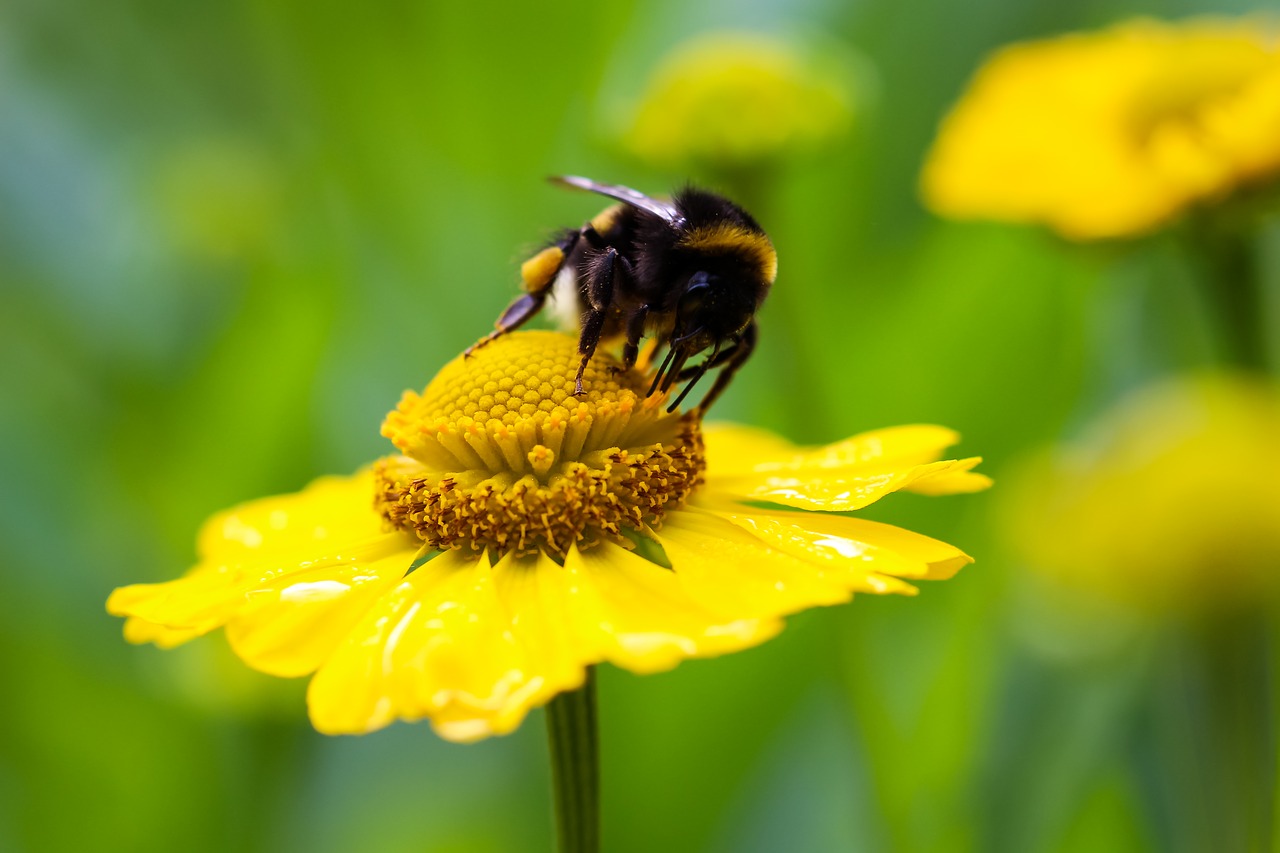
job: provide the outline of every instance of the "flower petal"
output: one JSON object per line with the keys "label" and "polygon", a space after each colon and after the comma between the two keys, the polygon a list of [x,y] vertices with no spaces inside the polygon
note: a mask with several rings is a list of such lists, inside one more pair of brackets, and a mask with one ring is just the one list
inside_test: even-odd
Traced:
{"label": "flower petal", "polygon": [[[244,569],[236,566],[200,565],[178,580],[155,584],[135,584],[114,590],[107,600],[107,611],[114,615],[132,617],[151,624],[181,631],[191,638],[205,633],[223,624],[243,602],[243,593],[251,578]],[[142,643],[150,640],[145,631],[136,626],[132,635],[125,638],[135,642],[133,636],[144,637]]]}
{"label": "flower petal", "polygon": [[316,729],[329,734],[370,732],[399,719],[414,720],[429,716],[442,736],[459,741],[512,731],[523,717],[541,683],[526,676],[527,653],[509,627],[511,620],[497,594],[493,571],[487,560],[451,550],[424,564],[387,593],[368,612],[312,678],[308,695],[311,718]]}
{"label": "flower petal", "polygon": [[751,473],[762,460],[786,458],[797,454],[798,448],[787,440],[767,430],[735,424],[719,423],[707,423],[702,426],[708,461],[708,471],[717,478]]}
{"label": "flower petal", "polygon": [[130,617],[125,621],[124,636],[128,642],[136,644],[152,643],[162,649],[170,649],[182,644],[205,632],[198,630],[171,628],[144,620],[138,617]]}
{"label": "flower petal", "polygon": [[725,446],[721,457],[733,453],[737,457],[753,460],[747,473],[760,474],[841,471],[848,468],[866,467],[872,470],[882,470],[888,467],[907,467],[937,460],[946,448],[959,442],[960,438],[955,431],[935,425],[907,425],[866,432],[838,442],[815,448],[799,448],[767,432],[740,427],[708,429],[707,440],[710,465],[717,475],[725,473],[731,460],[710,456]]}
{"label": "flower petal", "polygon": [[915,588],[895,579],[901,577],[935,580],[950,578],[973,559],[952,545],[891,525],[862,519],[816,513],[757,509],[726,504],[709,505],[708,510],[730,521],[780,549],[806,559],[844,567],[854,590],[879,593],[896,592],[915,594]]}
{"label": "flower petal", "polygon": [[[215,516],[200,532],[199,551],[205,558],[182,578],[160,584],[136,584],[114,590],[106,606],[112,614],[140,619],[127,630],[126,638],[136,642],[156,641],[172,646],[227,623],[248,604],[251,592],[290,587],[300,573],[336,572],[338,577],[384,559],[402,559],[401,575],[407,569],[417,548],[405,534],[383,532],[379,516],[371,509],[372,482],[370,473],[364,472],[351,477],[328,477],[317,480],[298,493],[253,501]],[[166,632],[146,628],[142,623],[163,627]]]}
{"label": "flower petal", "polygon": [[414,549],[400,549],[379,560],[355,563],[328,563],[270,578],[244,593],[244,602],[227,626],[227,638],[234,652],[251,667],[280,677],[298,677],[314,671],[346,637],[368,610],[387,590],[404,576],[413,560]]}
{"label": "flower petal", "polygon": [[934,495],[977,491],[990,486],[990,479],[970,471],[981,458],[936,461],[946,448],[960,440],[956,432],[939,426],[913,425],[869,432],[816,449],[798,449],[765,432],[738,427],[724,427],[708,430],[709,484],[716,489],[748,499],[768,500],[810,510],[847,511],[862,508],[892,491],[907,489]]}
{"label": "flower petal", "polygon": [[197,550],[201,560],[233,563],[256,559],[270,554],[331,553],[335,545],[367,539],[383,533],[382,520],[372,509],[375,485],[371,468],[350,476],[328,476],[316,479],[298,492],[252,500],[214,515],[202,526],[197,539]]}
{"label": "flower petal", "polygon": [[946,467],[940,466],[933,471],[914,480],[903,488],[908,491],[929,496],[940,496],[952,494],[966,494],[985,490],[993,484],[992,479],[986,475],[974,472],[970,469],[982,461],[982,457],[970,457],[965,459],[955,460],[953,465]]}
{"label": "flower petal", "polygon": [[579,591],[573,612],[577,630],[591,648],[599,648],[602,659],[636,672],[647,673],[671,668],[684,658],[714,656],[753,646],[774,636],[783,626],[774,619],[744,618],[721,607],[709,607],[691,597],[676,574],[614,544],[605,542],[584,552],[571,550],[562,573]]}
{"label": "flower petal", "polygon": [[[315,728],[328,733],[368,732],[396,721],[429,718],[439,735],[452,740],[469,741],[514,730],[530,710],[583,683],[586,666],[605,660],[642,673],[668,669],[684,658],[725,653],[763,642],[782,628],[775,619],[738,616],[695,601],[675,574],[609,542],[582,553],[572,549],[563,567],[544,555],[504,558],[491,568],[486,561],[449,551],[418,569],[375,602],[315,675],[308,697]],[[825,598],[838,601],[840,593],[824,589]]]}
{"label": "flower petal", "polygon": [[849,588],[819,567],[775,548],[728,521],[706,512],[683,511],[669,513],[658,535],[682,587],[691,598],[706,607],[733,612],[741,618],[768,619],[814,606],[845,602],[852,596]]}
{"label": "flower petal", "polygon": [[968,471],[982,460],[975,457],[961,460],[947,460],[900,469],[875,472],[859,472],[852,476],[834,471],[827,474],[763,475],[752,478],[739,477],[728,483],[716,481],[713,487],[740,499],[769,501],[806,510],[844,512],[860,509],[895,491],[906,489],[919,490],[938,494],[950,491],[970,491],[987,487],[990,481],[980,475],[972,475]]}

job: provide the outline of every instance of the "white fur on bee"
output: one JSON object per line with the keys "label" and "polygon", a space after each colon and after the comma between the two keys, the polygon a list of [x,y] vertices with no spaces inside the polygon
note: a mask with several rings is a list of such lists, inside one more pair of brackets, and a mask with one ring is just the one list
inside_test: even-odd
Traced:
{"label": "white fur on bee", "polygon": [[549,311],[562,331],[576,333],[580,329],[583,310],[580,300],[580,289],[577,271],[567,262],[556,275],[552,288]]}

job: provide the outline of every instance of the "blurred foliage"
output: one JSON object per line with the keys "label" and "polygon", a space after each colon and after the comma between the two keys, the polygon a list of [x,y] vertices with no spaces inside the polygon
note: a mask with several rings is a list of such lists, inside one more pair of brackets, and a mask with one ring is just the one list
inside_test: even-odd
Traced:
{"label": "blurred foliage", "polygon": [[[1132,15],[1248,11],[1248,4],[1144,0],[802,3],[568,3],[477,12],[463,4],[117,3],[12,0],[0,8],[0,286],[0,548],[7,615],[0,623],[0,850],[544,850],[552,838],[545,749],[538,719],[510,737],[460,748],[406,724],[366,738],[326,738],[309,730],[296,685],[227,670],[218,653],[128,648],[102,604],[114,585],[173,577],[193,560],[193,531],[208,513],[248,497],[295,489],[319,473],[349,471],[386,449],[376,429],[386,409],[489,327],[516,287],[518,260],[554,227],[581,222],[599,205],[543,184],[544,174],[574,172],[657,192],[698,175],[640,170],[599,129],[612,104],[633,99],[658,59],[689,36],[718,29],[821,32],[866,56],[878,79],[876,109],[845,143],[780,165],[748,200],[780,250],[781,276],[762,317],[762,345],[716,412],[814,442],[894,423],[935,422],[958,428],[995,480],[1026,449],[1071,434],[1093,413],[1148,377],[1218,357],[1177,244],[1161,239],[1123,249],[1072,250],[1039,230],[936,222],[916,200],[917,173],[938,120],[986,53],[1004,42],[1108,24]],[[912,600],[860,598],[852,606],[805,613],[763,648],[645,678],[605,669],[601,681],[607,849],[1059,851],[1244,849],[1241,840],[1217,834],[1203,794],[1223,781],[1195,735],[1223,717],[1197,711],[1217,683],[1205,662],[1158,652],[1148,633],[1105,614],[1087,631],[1027,581],[992,529],[991,495],[938,501],[899,495],[875,515],[963,546],[979,563]],[[1280,229],[1257,233],[1271,307],[1280,306]]]}

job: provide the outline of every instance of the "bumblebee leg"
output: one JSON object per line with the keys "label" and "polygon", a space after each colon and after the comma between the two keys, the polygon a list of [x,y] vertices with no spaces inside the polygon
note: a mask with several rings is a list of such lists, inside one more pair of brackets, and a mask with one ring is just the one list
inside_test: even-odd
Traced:
{"label": "bumblebee leg", "polygon": [[[706,366],[707,369],[718,367],[733,358],[740,344],[736,342],[728,348],[718,352],[712,356]],[[703,366],[700,364],[695,366],[684,368],[676,378],[676,381],[682,382],[692,378],[703,370]]]}
{"label": "bumblebee leg", "polygon": [[626,338],[623,349],[621,372],[626,372],[635,366],[639,353],[639,343],[642,336],[649,309],[648,305],[642,305],[634,310],[627,320],[626,327]]}
{"label": "bumblebee leg", "polygon": [[512,302],[495,323],[496,329],[466,349],[463,353],[464,357],[469,357],[473,352],[505,334],[520,327],[540,311],[547,298],[548,290],[541,293],[525,293]]}
{"label": "bumblebee leg", "polygon": [[583,387],[583,378],[586,368],[598,345],[612,301],[615,275],[623,261],[615,248],[609,246],[597,260],[593,259],[589,267],[586,294],[590,307],[583,318],[578,350],[582,357],[575,379],[574,396],[582,396],[586,393]]}
{"label": "bumblebee leg", "polygon": [[[671,402],[667,409],[668,414],[674,412],[693,388],[713,365],[717,363],[721,350],[721,343],[717,340],[713,353],[695,368],[692,368],[692,377],[684,387],[674,401]],[[678,372],[678,376],[684,376],[686,372],[682,370]]]}
{"label": "bumblebee leg", "polygon": [[757,323],[753,319],[743,332],[737,344],[729,350],[731,354],[723,368],[717,375],[714,384],[694,411],[695,415],[701,418],[726,388],[736,372],[747,360],[756,346],[758,335]]}
{"label": "bumblebee leg", "polygon": [[521,266],[522,287],[524,294],[513,301],[495,323],[495,331],[474,344],[464,352],[464,357],[501,336],[520,327],[540,311],[553,287],[555,280],[567,262],[581,235],[579,230],[567,230],[558,239],[524,262]]}

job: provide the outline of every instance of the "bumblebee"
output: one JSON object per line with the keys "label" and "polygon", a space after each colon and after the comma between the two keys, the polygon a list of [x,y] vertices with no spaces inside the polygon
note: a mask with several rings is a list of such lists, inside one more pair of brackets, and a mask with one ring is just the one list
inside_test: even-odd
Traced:
{"label": "bumblebee", "polygon": [[[498,318],[494,331],[467,352],[522,326],[542,309],[549,295],[578,313],[580,363],[575,380],[575,395],[582,395],[584,370],[601,341],[622,339],[622,369],[629,370],[636,364],[642,338],[649,334],[668,349],[653,379],[648,395],[668,391],[676,381],[687,383],[667,411],[674,411],[697,382],[713,367],[721,370],[697,410],[701,414],[717,399],[757,345],[756,314],[776,278],[777,255],[766,233],[746,211],[722,196],[688,186],[668,201],[651,198],[627,187],[601,184],[579,176],[551,178],[554,183],[603,195],[617,201],[579,229],[567,229],[521,266],[522,292]],[[706,351],[706,357],[694,367],[689,360]]]}

